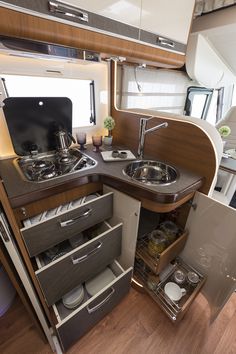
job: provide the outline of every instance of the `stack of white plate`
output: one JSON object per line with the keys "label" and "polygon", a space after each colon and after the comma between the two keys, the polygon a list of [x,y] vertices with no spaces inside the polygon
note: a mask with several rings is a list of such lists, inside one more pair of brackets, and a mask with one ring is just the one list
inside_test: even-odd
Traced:
{"label": "stack of white plate", "polygon": [[93,278],[89,280],[85,283],[85,287],[89,295],[92,296],[96,295],[97,293],[105,287],[116,278],[116,277],[110,268],[106,268],[106,269],[97,275]]}
{"label": "stack of white plate", "polygon": [[81,304],[84,298],[84,290],[83,285],[80,285],[73,289],[62,297],[62,301],[64,306],[69,309],[72,309],[76,307],[80,304]]}

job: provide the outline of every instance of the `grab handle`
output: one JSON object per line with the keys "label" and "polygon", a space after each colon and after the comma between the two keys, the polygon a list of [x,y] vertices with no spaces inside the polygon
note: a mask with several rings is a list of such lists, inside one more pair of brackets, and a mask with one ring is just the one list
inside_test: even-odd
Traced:
{"label": "grab handle", "polygon": [[96,311],[100,308],[107,302],[109,301],[109,300],[115,292],[115,289],[113,288],[109,289],[111,290],[107,297],[100,302],[100,303],[95,306],[91,308],[90,309],[88,305],[87,308],[87,310],[89,314],[91,314]]}
{"label": "grab handle", "polygon": [[73,265],[79,264],[80,263],[86,260],[94,254],[97,253],[102,246],[102,242],[99,242],[97,246],[92,250],[85,255],[77,258],[76,259],[72,257],[72,261]]}
{"label": "grab handle", "polygon": [[61,222],[60,221],[60,226],[63,227],[67,227],[72,225],[79,221],[81,218],[85,218],[90,216],[92,213],[92,209],[90,208],[88,208],[84,213],[72,219]]}

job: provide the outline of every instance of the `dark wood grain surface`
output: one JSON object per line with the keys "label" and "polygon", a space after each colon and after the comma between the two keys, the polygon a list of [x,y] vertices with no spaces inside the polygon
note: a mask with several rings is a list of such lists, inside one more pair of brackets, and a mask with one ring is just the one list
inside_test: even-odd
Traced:
{"label": "dark wood grain surface", "polygon": [[[100,154],[92,151],[92,146],[88,146],[86,153],[95,159],[98,163],[96,167],[87,171],[79,171],[79,172],[41,183],[30,182],[23,180],[13,164],[13,159],[3,160],[0,161],[0,173],[12,207],[16,208],[58,193],[95,181],[99,181],[108,183],[122,191],[132,192],[132,195],[141,196],[147,199],[162,203],[171,203],[179,200],[188,194],[200,188],[203,183],[204,177],[199,174],[190,171],[176,164],[175,165],[179,173],[178,179],[172,184],[164,186],[158,185],[152,186],[136,182],[124,175],[123,170],[129,161],[111,162],[104,162]],[[168,163],[167,158],[159,158],[157,154],[155,159]],[[135,153],[135,149],[131,149]]]}
{"label": "dark wood grain surface", "polygon": [[[101,271],[116,258],[120,255],[121,251],[122,225],[119,226],[108,231],[100,237],[95,239],[93,242],[69,254],[68,256],[44,269],[38,273],[36,275],[39,281],[46,300],[49,306],[57,301],[68,292],[80,284],[99,273]],[[77,264],[73,264],[72,259],[74,259],[85,256],[91,251],[95,249],[100,242],[103,245],[91,256],[87,258],[82,262]]]}

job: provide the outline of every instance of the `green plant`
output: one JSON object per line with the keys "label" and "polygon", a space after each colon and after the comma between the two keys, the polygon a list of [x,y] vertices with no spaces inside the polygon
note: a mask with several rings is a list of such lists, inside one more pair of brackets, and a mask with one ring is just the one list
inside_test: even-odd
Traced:
{"label": "green plant", "polygon": [[108,136],[111,136],[112,134],[112,130],[113,130],[115,126],[115,122],[113,118],[111,116],[107,116],[104,120],[104,128],[108,130]]}
{"label": "green plant", "polygon": [[224,138],[230,135],[231,131],[230,127],[226,125],[222,125],[224,126],[221,126],[218,130],[222,138]]}

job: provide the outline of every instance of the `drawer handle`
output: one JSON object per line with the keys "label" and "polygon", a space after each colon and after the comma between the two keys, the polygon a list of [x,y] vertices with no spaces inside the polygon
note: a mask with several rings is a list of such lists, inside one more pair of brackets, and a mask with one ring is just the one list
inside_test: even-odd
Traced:
{"label": "drawer handle", "polygon": [[96,311],[100,308],[107,302],[109,301],[109,300],[115,292],[115,290],[113,287],[109,290],[111,290],[107,297],[100,302],[100,303],[95,306],[91,308],[88,307],[90,306],[87,306],[87,310],[89,314],[91,314]]}
{"label": "drawer handle", "polygon": [[[66,16],[78,19],[81,21],[88,22],[88,14],[85,12],[80,10],[76,10],[75,8],[68,6],[65,4],[54,1],[49,1],[48,3],[50,12],[54,13],[58,13]],[[69,12],[72,11],[74,12]]]}
{"label": "drawer handle", "polygon": [[158,44],[172,48],[176,47],[175,46],[175,43],[172,41],[166,38],[158,36],[157,39],[157,44]]}
{"label": "drawer handle", "polygon": [[73,219],[68,220],[63,222],[60,222],[60,226],[62,227],[66,227],[70,226],[74,224],[82,218],[85,218],[91,215],[92,211],[92,209],[90,208],[88,209],[82,214],[78,216]]}
{"label": "drawer handle", "polygon": [[82,262],[86,260],[91,256],[97,252],[99,251],[99,250],[102,246],[102,242],[99,242],[97,246],[87,254],[81,257],[74,259],[72,256],[72,261],[73,265],[75,265]]}

